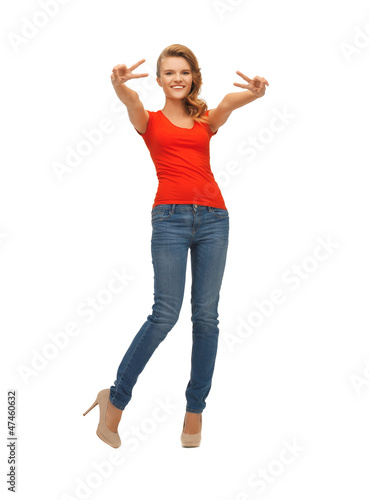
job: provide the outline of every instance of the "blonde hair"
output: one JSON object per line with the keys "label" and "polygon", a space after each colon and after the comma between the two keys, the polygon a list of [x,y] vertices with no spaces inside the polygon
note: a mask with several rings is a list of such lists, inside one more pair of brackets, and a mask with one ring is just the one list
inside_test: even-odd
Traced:
{"label": "blonde hair", "polygon": [[184,99],[184,103],[185,109],[189,115],[196,121],[204,123],[209,123],[209,120],[207,116],[202,116],[207,111],[208,107],[206,101],[203,99],[198,98],[202,84],[202,77],[197,58],[189,48],[180,44],[172,44],[165,48],[161,53],[157,61],[157,77],[160,78],[160,71],[162,60],[167,57],[183,57],[190,65],[192,76],[192,84],[190,92]]}

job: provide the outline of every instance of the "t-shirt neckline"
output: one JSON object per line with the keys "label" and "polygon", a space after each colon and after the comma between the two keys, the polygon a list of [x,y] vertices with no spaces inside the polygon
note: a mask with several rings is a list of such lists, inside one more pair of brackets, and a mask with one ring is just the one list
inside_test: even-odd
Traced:
{"label": "t-shirt neckline", "polygon": [[171,122],[167,116],[161,111],[163,110],[159,110],[160,112],[169,122],[170,123],[175,127],[183,130],[193,130],[195,128],[196,122],[195,120],[193,127],[189,128],[185,127],[180,127]]}

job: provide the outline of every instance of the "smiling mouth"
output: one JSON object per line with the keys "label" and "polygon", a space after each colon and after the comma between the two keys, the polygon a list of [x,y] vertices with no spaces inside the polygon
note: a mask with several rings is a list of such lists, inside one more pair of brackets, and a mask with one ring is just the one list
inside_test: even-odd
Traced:
{"label": "smiling mouth", "polygon": [[172,86],[171,88],[179,90],[184,88],[186,86]]}

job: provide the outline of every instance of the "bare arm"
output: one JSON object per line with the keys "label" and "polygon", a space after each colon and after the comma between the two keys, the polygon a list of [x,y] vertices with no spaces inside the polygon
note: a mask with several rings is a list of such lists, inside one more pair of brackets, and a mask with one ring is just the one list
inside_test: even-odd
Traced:
{"label": "bare arm", "polygon": [[125,64],[120,64],[114,67],[112,71],[111,78],[112,83],[119,99],[126,105],[129,118],[134,127],[142,134],[146,131],[149,115],[139,98],[138,93],[125,85],[125,82],[133,78],[147,77],[149,73],[135,74],[131,72],[146,60],[143,59],[129,68]]}
{"label": "bare arm", "polygon": [[236,72],[249,83],[248,85],[237,83],[233,84],[237,86],[249,89],[244,92],[231,93],[227,94],[216,108],[209,110],[209,119],[212,131],[214,132],[227,121],[232,111],[245,105],[261,97],[265,94],[265,85],[269,85],[266,79],[257,76],[252,80],[238,71]]}

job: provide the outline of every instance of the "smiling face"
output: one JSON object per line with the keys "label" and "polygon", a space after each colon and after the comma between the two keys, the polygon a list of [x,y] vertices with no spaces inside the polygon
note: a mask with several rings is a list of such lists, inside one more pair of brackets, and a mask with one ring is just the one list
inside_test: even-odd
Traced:
{"label": "smiling face", "polygon": [[190,93],[192,82],[192,74],[190,65],[184,57],[166,57],[161,61],[160,74],[160,78],[157,78],[158,84],[162,87],[166,97],[174,99],[183,99]]}

